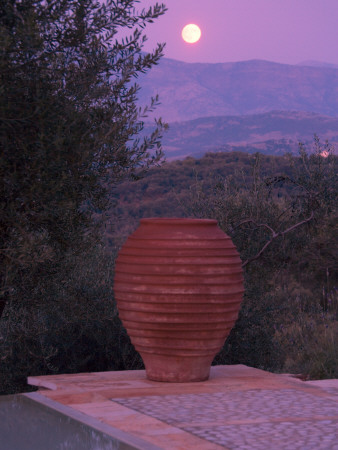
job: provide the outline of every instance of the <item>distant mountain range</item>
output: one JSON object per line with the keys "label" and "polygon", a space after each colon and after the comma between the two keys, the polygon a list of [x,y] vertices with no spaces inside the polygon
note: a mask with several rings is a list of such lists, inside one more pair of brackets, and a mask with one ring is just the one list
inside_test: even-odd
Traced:
{"label": "distant mountain range", "polygon": [[297,65],[302,66],[322,67],[330,68],[334,68],[338,69],[338,65],[336,64],[319,61],[313,60],[308,60],[297,64]]}
{"label": "distant mountain range", "polygon": [[312,61],[305,62],[300,65],[288,65],[259,60],[230,63],[211,64],[207,63],[186,63],[170,59],[163,58],[158,65],[137,80],[142,88],[139,94],[139,102],[144,105],[149,103],[149,97],[159,94],[161,103],[152,116],[161,117],[169,123],[187,121],[204,117],[247,115],[260,114],[272,111],[303,111],[327,116],[338,117],[338,67]]}
{"label": "distant mountain range", "polygon": [[[188,121],[171,123],[162,141],[167,160],[180,159],[188,156],[199,157],[203,156],[206,152],[231,151],[237,150],[249,153],[260,151],[261,153],[279,155],[288,152],[294,153],[298,152],[299,142],[303,142],[310,151],[313,143],[314,134],[318,135],[323,143],[327,139],[338,148],[338,118],[329,117],[311,113],[301,112],[274,111],[255,115],[206,117]],[[144,132],[148,135],[151,127],[146,125]]]}

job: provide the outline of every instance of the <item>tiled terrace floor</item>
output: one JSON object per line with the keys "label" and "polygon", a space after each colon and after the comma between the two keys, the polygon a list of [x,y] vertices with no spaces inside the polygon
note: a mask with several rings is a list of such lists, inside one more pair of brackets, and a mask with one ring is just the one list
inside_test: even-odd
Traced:
{"label": "tiled terrace floor", "polygon": [[160,383],[147,380],[143,371],[108,372],[36,377],[29,377],[29,383],[40,387],[40,394],[57,402],[68,406],[115,428],[149,443],[149,448],[155,446],[162,449],[273,449],[301,450],[316,449],[338,450],[338,380],[327,380],[319,382],[304,382],[286,375],[277,375],[240,365],[212,367],[210,379],[206,382],[194,383]]}

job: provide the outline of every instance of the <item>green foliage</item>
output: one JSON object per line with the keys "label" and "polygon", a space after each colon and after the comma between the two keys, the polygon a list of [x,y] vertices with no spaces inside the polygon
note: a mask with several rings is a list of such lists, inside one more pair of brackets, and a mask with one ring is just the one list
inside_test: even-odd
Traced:
{"label": "green foliage", "polygon": [[143,117],[158,103],[156,98],[142,110],[136,106],[139,87],[132,80],[158,63],[164,46],[159,44],[152,54],[143,53],[144,27],[166,11],[162,4],[137,12],[134,0],[79,1],[71,0],[4,0],[0,5],[0,216],[0,302],[5,299],[6,305],[0,324],[1,383],[11,383],[2,391],[16,390],[27,374],[87,370],[112,364],[119,359],[102,350],[102,361],[93,362],[96,347],[104,350],[103,327],[110,323],[122,337],[111,293],[112,277],[104,281],[98,267],[104,272],[111,266],[111,260],[104,268],[98,258],[107,261],[100,244],[104,215],[110,204],[110,192],[117,183],[126,178],[136,178],[161,159],[160,139],[164,125],[157,120],[152,134],[140,140],[137,135],[143,128]]}
{"label": "green foliage", "polygon": [[[117,210],[121,215],[121,234],[125,237],[136,225],[139,217],[152,216],[191,216],[216,219],[223,230],[232,237],[240,253],[244,264],[246,292],[238,320],[223,349],[215,359],[215,364],[241,363],[273,371],[291,371],[290,361],[295,361],[292,371],[301,372],[307,376],[337,376],[337,368],[331,346],[324,342],[322,315],[325,314],[327,329],[337,329],[336,309],[326,315],[337,285],[336,244],[337,159],[328,143],[322,144],[316,136],[311,154],[301,145],[299,157],[288,155],[275,157],[258,154],[252,155],[237,152],[208,154],[199,160],[192,158],[171,162],[150,171],[144,179],[132,185],[126,181],[117,190],[118,201]],[[306,322],[309,313],[318,330],[311,335],[319,336],[317,345],[310,339],[307,349],[312,351],[311,357],[299,358],[306,353],[302,348],[303,338],[282,337],[280,329],[295,333],[305,333],[303,325],[290,328],[296,317]],[[314,369],[316,359],[314,354],[323,355],[319,361],[328,361],[321,374]],[[298,304],[301,291],[302,310]],[[295,341],[292,347],[287,344],[291,340]],[[137,207],[131,200],[137,198]]]}
{"label": "green foliage", "polygon": [[[155,216],[185,216],[217,219],[221,228],[232,237],[239,251],[244,264],[246,292],[238,320],[222,350],[215,359],[214,364],[240,363],[273,371],[295,371],[309,377],[337,377],[337,361],[332,344],[332,334],[337,328],[337,310],[331,306],[337,284],[337,228],[337,158],[328,142],[323,145],[316,136],[311,154],[301,145],[298,157],[290,155],[273,157],[259,154],[251,155],[238,152],[209,154],[198,160],[190,158],[165,164],[161,167],[152,169],[143,179],[132,185],[128,182],[122,183],[116,191],[117,201],[117,213],[121,215],[120,242],[135,228],[140,217]],[[312,323],[312,339],[307,335],[305,323]],[[109,239],[112,244],[116,243],[116,236],[110,235]],[[321,364],[321,371],[315,368]]]}
{"label": "green foliage", "polygon": [[[278,173],[261,176],[260,155],[256,157],[253,167],[252,183],[246,187],[229,177],[206,193],[200,185],[196,194],[192,195],[192,212],[198,217],[215,217],[220,225],[233,239],[241,255],[245,269],[245,280],[246,292],[239,318],[222,351],[216,358],[217,363],[242,363],[262,368],[281,371],[297,370],[309,377],[338,377],[337,355],[333,343],[337,333],[337,308],[329,308],[330,301],[334,297],[337,284],[336,224],[337,220],[336,204],[337,196],[337,160],[329,150],[329,157],[322,157],[324,149],[315,137],[315,152],[309,155],[301,145],[299,158],[289,156],[289,173]],[[298,309],[301,291],[302,308]]]}
{"label": "green foliage", "polygon": [[[61,1],[8,1],[1,4],[0,37],[1,41],[0,66],[1,79],[0,116],[1,143],[0,170],[1,222],[1,293],[11,293],[15,284],[10,273],[56,259],[71,247],[79,248],[84,235],[94,223],[92,214],[106,210],[109,201],[108,190],[125,176],[134,176],[159,158],[159,151],[152,157],[147,151],[154,147],[160,148],[161,122],[151,137],[141,142],[135,136],[143,127],[142,116],[147,111],[140,111],[136,105],[138,86],[131,83],[132,78],[144,72],[159,60],[163,48],[160,44],[153,54],[142,54],[143,37],[141,29],[164,11],[164,7],[156,6],[138,14],[134,10],[134,1],[102,2],[65,0]],[[130,28],[133,33],[129,38],[114,41],[123,28]]]}
{"label": "green foliage", "polygon": [[114,262],[115,254],[107,254],[101,245],[95,245],[84,255],[65,255],[64,266],[55,272],[53,278],[48,280],[42,279],[40,284],[30,291],[33,295],[42,297],[39,302],[18,304],[15,298],[7,303],[0,325],[0,344],[1,348],[0,371],[0,393],[11,393],[26,390],[26,377],[31,375],[113,370],[121,370],[140,366],[140,358],[132,348],[128,337],[118,317],[113,292]]}
{"label": "green foliage", "polygon": [[[214,364],[240,363],[274,371],[295,371],[309,377],[338,377],[337,359],[334,348],[330,343],[337,328],[337,309],[331,307],[337,285],[337,209],[337,158],[328,142],[323,145],[315,135],[314,146],[310,154],[301,144],[299,156],[286,155],[274,157],[259,154],[251,155],[238,152],[209,154],[198,160],[189,157],[182,161],[175,161],[151,170],[144,179],[132,185],[128,182],[122,183],[116,191],[118,212],[121,222],[119,243],[135,228],[140,217],[155,216],[188,216],[217,219],[221,228],[232,237],[239,251],[244,264],[246,292],[238,320],[222,350],[215,359]],[[311,340],[306,330],[308,320],[312,325]],[[116,243],[116,236],[110,235],[110,243]]]}
{"label": "green foliage", "polygon": [[[338,337],[338,326],[337,315],[338,309],[337,294],[334,290],[330,293],[327,306],[323,308],[318,307],[321,302],[316,302],[313,295],[308,290],[307,292],[300,286],[293,291],[292,302],[293,300],[292,316],[284,317],[284,323],[280,323],[274,335],[274,341],[282,350],[284,363],[283,370],[287,372],[304,374],[309,379],[315,379],[338,378],[338,350],[336,345]],[[314,305],[317,305],[317,309],[314,309]],[[309,306],[309,299],[311,302]]]}
{"label": "green foliage", "polygon": [[[119,222],[120,233],[124,238],[137,227],[139,218],[146,217],[170,217],[175,216],[182,217],[191,215],[192,203],[195,209],[201,205],[206,218],[209,213],[208,207],[213,208],[211,215],[215,216],[214,192],[220,189],[224,183],[224,177],[230,182],[234,178],[237,184],[241,184],[243,188],[251,184],[252,180],[252,164],[256,156],[239,152],[229,153],[209,153],[200,159],[188,158],[181,160],[164,163],[161,167],[154,167],[140,180],[133,183],[126,181],[118,185],[114,192],[114,196],[117,207],[110,211],[111,216],[116,215]],[[264,174],[273,173],[277,167],[288,174],[289,166],[289,161],[287,157],[262,156],[262,162],[261,167]]]}

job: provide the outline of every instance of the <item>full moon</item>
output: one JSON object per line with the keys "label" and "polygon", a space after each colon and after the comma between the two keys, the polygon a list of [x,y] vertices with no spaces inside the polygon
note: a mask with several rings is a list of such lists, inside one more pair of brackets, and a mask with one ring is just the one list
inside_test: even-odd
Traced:
{"label": "full moon", "polygon": [[200,40],[201,34],[201,30],[197,25],[193,24],[188,24],[183,28],[182,33],[182,37],[185,42],[190,43],[195,43]]}

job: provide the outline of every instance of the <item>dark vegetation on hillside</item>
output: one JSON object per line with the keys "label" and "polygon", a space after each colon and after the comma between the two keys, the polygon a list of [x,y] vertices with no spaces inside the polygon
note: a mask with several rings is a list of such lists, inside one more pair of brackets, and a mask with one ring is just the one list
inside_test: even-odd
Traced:
{"label": "dark vegetation on hillside", "polygon": [[113,295],[114,260],[119,247],[130,232],[137,227],[139,219],[146,216],[183,216],[216,218],[221,228],[231,236],[240,252],[244,265],[246,291],[238,320],[222,350],[215,359],[214,364],[244,364],[272,371],[298,373],[307,378],[336,378],[338,374],[337,361],[337,298],[336,235],[337,157],[331,154],[327,159],[319,155],[325,149],[317,142],[317,153],[310,156],[303,149],[299,157],[288,155],[281,157],[245,154],[237,152],[226,154],[209,154],[199,160],[189,158],[183,161],[176,161],[151,170],[143,179],[122,184],[114,191],[115,205],[110,214],[112,225],[106,229],[106,247],[89,248],[87,254],[71,255],[46,284],[43,291],[44,301],[20,309],[20,316],[14,316],[11,307],[7,308],[1,324],[2,380],[2,393],[26,390],[25,377],[29,375],[82,372],[108,370],[138,369],[143,367],[141,359],[132,346],[118,317]]}
{"label": "dark vegetation on hillside", "polygon": [[[188,157],[183,160],[179,160],[164,164],[160,167],[151,169],[143,178],[135,182],[123,182],[114,191],[114,198],[116,202],[112,214],[116,215],[120,223],[120,233],[125,235],[135,228],[140,218],[157,216],[168,217],[183,217],[190,214],[189,205],[194,196],[196,188],[203,188],[203,192],[212,192],[218,182],[222,183],[225,177],[231,176],[244,186],[252,182],[252,174],[255,155],[240,152],[220,153],[209,153],[199,159]],[[280,169],[286,173],[290,171],[288,157],[263,156],[262,161],[262,176],[274,173]],[[122,233],[123,228],[128,231]]]}
{"label": "dark vegetation on hillside", "polygon": [[182,161],[175,161],[153,169],[141,180],[134,183],[122,183],[115,192],[117,201],[116,210],[119,233],[107,237],[111,246],[119,245],[137,225],[139,218],[155,216],[182,216],[216,218],[221,228],[231,236],[240,252],[245,268],[245,280],[246,292],[239,318],[222,351],[215,359],[216,364],[241,363],[274,371],[286,371],[302,374],[306,377],[321,378],[338,376],[336,343],[338,338],[337,269],[337,158],[332,153],[326,158],[320,155],[324,151],[330,151],[330,145],[322,145],[316,137],[313,152],[310,156],[302,146],[299,156],[286,155],[277,157],[258,154],[250,155],[241,152],[209,154],[200,159],[188,158]]}
{"label": "dark vegetation on hillside", "polygon": [[[200,196],[202,191],[204,196],[211,195],[215,190],[226,182],[248,191],[254,180],[254,167],[259,157],[259,176],[263,179],[273,176],[291,176],[295,167],[300,170],[301,160],[291,155],[275,156],[256,153],[252,154],[237,151],[228,153],[208,153],[200,159],[191,157],[166,163],[159,167],[154,167],[141,179],[135,182],[127,181],[120,184],[113,190],[114,204],[114,209],[110,212],[119,219],[121,223],[119,227],[120,233],[124,227],[130,232],[142,217],[165,216],[169,217],[190,215],[191,211],[190,203]],[[287,183],[280,183],[273,192],[274,196],[281,196],[292,190],[293,186]]]}

